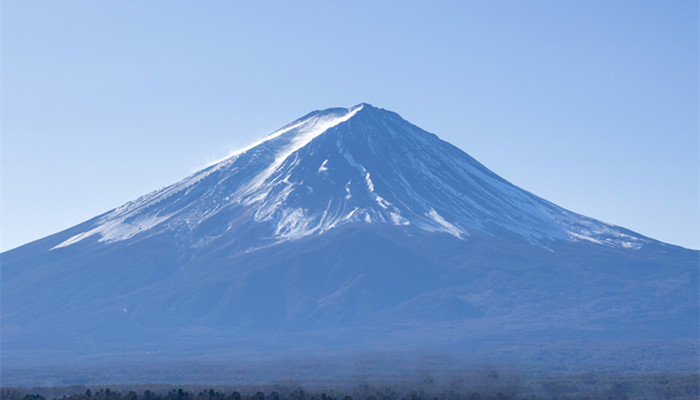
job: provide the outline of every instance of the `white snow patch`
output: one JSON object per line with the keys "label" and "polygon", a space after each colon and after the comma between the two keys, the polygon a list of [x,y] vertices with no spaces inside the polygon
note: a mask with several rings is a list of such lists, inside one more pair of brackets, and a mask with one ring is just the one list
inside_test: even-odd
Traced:
{"label": "white snow patch", "polygon": [[271,220],[274,217],[274,213],[283,206],[284,202],[296,187],[295,185],[287,183],[275,196],[269,196],[269,191],[264,193],[260,197],[260,201],[263,202],[254,213],[254,221],[258,222]]}
{"label": "white snow patch", "polygon": [[283,215],[276,229],[275,235],[285,238],[289,238],[291,239],[298,238],[309,235],[313,232],[309,227],[311,221],[305,216],[304,211],[300,208],[296,208],[291,210],[284,210]]}
{"label": "white snow patch", "polygon": [[[319,117],[315,116],[290,129],[298,128],[298,131],[289,144],[278,151],[275,155],[275,159],[269,166],[250,181],[249,184],[242,188],[243,195],[249,194],[263,186],[265,182],[287,159],[291,155],[308,144],[314,139],[329,129],[352,118],[363,106],[351,109],[344,115],[340,117]],[[255,202],[258,197],[246,202],[248,204]],[[278,136],[281,134],[272,134]]]}
{"label": "white snow patch", "polygon": [[320,173],[328,170],[328,168],[326,166],[328,159],[326,159],[326,161],[325,159],[320,167],[319,166],[318,172]]}
{"label": "white snow patch", "polygon": [[390,212],[390,216],[392,221],[395,225],[409,225],[410,223],[409,221],[404,218],[399,214],[395,212]]}
{"label": "white snow patch", "polygon": [[351,212],[346,215],[344,219],[349,220],[358,209],[358,207],[355,207]]}
{"label": "white snow patch", "polygon": [[603,242],[594,238],[580,234],[573,232],[568,232],[570,236],[577,239],[589,241],[598,244],[607,244]]}
{"label": "white snow patch", "polygon": [[378,205],[384,209],[388,209],[391,204],[382,197],[375,192],[375,187],[371,178],[370,173],[366,171],[364,167],[360,165],[360,166],[365,173],[365,181],[368,189],[370,193],[374,195],[375,200]]}
{"label": "white snow patch", "polygon": [[209,166],[215,165],[223,162],[233,157],[244,153],[266,142],[276,138],[287,132],[299,127],[308,121],[304,120],[284,127],[276,131],[262,139],[240,149],[234,151],[230,153],[225,157],[214,162],[208,165]]}
{"label": "white snow patch", "polygon": [[444,231],[456,237],[461,239],[462,237],[461,235],[466,233],[457,227],[446,220],[439,214],[438,214],[436,210],[431,208],[427,215],[435,222],[442,227]]}
{"label": "white snow patch", "polygon": [[100,234],[101,238],[97,241],[109,243],[125,240],[139,233],[152,228],[171,217],[170,215],[162,216],[155,215],[151,216],[146,216],[138,218],[132,221],[120,220],[109,220],[96,227],[89,231],[81,233],[70,238],[49,250],[52,250],[71,245],[96,234]]}
{"label": "white snow patch", "polygon": [[384,198],[376,194],[375,195],[375,200],[379,206],[385,209],[387,209],[390,204],[391,206],[391,203],[387,202]]}
{"label": "white snow patch", "polygon": [[[374,185],[370,177],[370,173],[368,172],[366,172],[365,179],[367,186],[370,192],[374,192]],[[364,166],[363,169],[364,171]]]}
{"label": "white snow patch", "polygon": [[90,231],[81,233],[70,238],[55,246],[50,249],[50,251],[59,248],[68,246],[78,242],[84,239],[97,233],[96,231],[92,230]]}

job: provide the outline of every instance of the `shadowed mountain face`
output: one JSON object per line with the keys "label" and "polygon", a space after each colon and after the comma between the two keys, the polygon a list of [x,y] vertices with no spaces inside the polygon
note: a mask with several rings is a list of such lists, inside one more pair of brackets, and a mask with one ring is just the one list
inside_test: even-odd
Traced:
{"label": "shadowed mountain face", "polygon": [[[195,352],[250,351],[273,354],[281,348],[356,349],[466,349],[483,342],[530,343],[580,341],[585,352],[604,343],[637,341],[642,347],[681,342],[697,347],[698,319],[698,252],[669,245],[564,209],[510,184],[457,148],[388,111],[363,104],[349,109],[339,108],[312,112],[255,144],[179,182],[153,192],[77,226],[2,254],[2,346],[6,363],[29,358],[38,362],[52,353],[75,359],[87,354],[122,354],[151,351],[192,356]],[[638,363],[639,355],[632,355],[617,362]],[[690,352],[685,362],[696,363],[697,353]]]}

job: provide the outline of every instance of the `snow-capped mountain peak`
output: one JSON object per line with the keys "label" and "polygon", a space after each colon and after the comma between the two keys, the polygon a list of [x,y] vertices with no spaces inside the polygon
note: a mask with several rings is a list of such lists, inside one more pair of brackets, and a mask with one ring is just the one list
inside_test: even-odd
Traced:
{"label": "snow-capped mountain peak", "polygon": [[313,112],[285,126],[262,140],[179,182],[137,199],[98,218],[87,229],[56,244],[54,249],[68,246],[94,236],[101,242],[108,243],[170,231],[188,237],[192,246],[205,246],[215,241],[238,240],[241,244],[255,241],[255,247],[322,233],[348,223],[373,224],[377,223],[445,233],[465,241],[474,233],[496,236],[514,235],[528,242],[542,246],[557,240],[584,241],[615,247],[640,247],[649,239],[563,209],[513,185],[493,173],[462,151],[404,120],[397,114],[364,103],[350,108],[336,108]]}

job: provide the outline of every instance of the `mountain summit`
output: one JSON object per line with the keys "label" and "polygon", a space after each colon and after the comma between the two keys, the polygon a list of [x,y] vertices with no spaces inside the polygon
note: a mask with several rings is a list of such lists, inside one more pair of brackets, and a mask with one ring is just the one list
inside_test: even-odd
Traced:
{"label": "mountain summit", "polygon": [[[375,223],[414,227],[431,232],[443,232],[464,240],[474,233],[516,236],[530,243],[545,246],[556,240],[587,241],[613,247],[639,248],[652,241],[642,236],[562,209],[511,184],[493,173],[462,151],[404,120],[397,114],[364,103],[348,109],[336,108],[313,112],[287,125],[261,141],[179,182],[131,202],[93,221],[86,229],[53,246],[54,250],[91,238],[104,243],[113,243],[137,237],[141,238],[166,231],[186,233],[191,241],[187,246],[202,247],[213,242],[231,244],[240,249],[241,245],[259,246],[320,234],[348,223]],[[255,242],[241,241],[243,236]]]}
{"label": "mountain summit", "polygon": [[[58,356],[79,359],[86,354],[119,354],[154,351],[177,355],[249,349],[264,352],[284,344],[285,348],[373,349],[390,343],[398,349],[452,346],[462,350],[497,337],[500,343],[521,344],[561,343],[565,337],[583,359],[601,343],[620,343],[623,363],[639,363],[639,348],[629,349],[630,338],[642,348],[656,348],[660,339],[667,348],[696,348],[698,323],[698,252],[669,245],[561,208],[506,181],[457,148],[386,110],[364,104],[311,112],[256,143],[188,177],[71,228],[2,254],[2,346],[6,366],[32,357],[37,364]],[[680,365],[676,353],[657,356],[652,366],[695,365],[697,352],[689,352]],[[549,362],[553,359],[529,351],[524,362]]]}

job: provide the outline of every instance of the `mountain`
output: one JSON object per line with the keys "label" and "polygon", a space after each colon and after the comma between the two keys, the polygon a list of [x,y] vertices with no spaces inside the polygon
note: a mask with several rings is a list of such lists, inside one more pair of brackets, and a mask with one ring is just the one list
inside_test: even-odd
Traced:
{"label": "mountain", "polygon": [[[372,349],[465,351],[476,348],[507,354],[519,362],[555,363],[562,347],[573,361],[662,369],[697,365],[699,315],[698,252],[659,242],[626,229],[571,212],[509,183],[457,148],[386,110],[363,104],[311,112],[260,141],[188,177],[78,225],[2,254],[2,348],[5,378],[11,368],[101,355],[106,360],[119,360],[129,354],[159,354],[174,357],[226,353],[278,354],[292,349],[347,352]],[[591,349],[608,349],[609,358],[591,358]]]}

